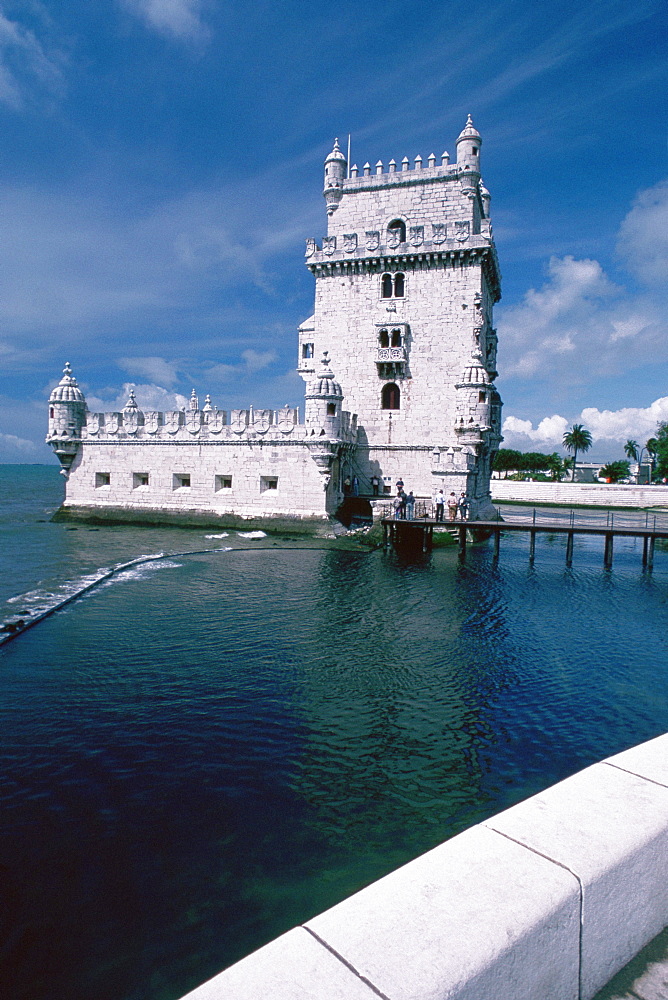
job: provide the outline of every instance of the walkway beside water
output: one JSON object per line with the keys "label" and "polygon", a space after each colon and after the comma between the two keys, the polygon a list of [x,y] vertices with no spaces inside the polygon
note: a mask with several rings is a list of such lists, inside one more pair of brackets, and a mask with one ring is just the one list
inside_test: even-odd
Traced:
{"label": "walkway beside water", "polygon": [[655,938],[596,995],[592,1000],[668,1000],[668,926]]}

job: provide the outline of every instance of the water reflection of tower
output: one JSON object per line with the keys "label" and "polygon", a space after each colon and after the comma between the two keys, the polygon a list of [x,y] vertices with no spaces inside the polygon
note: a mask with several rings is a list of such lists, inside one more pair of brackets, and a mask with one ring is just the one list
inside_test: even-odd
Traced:
{"label": "water reflection of tower", "polygon": [[427,569],[398,571],[379,555],[361,556],[355,553],[329,552],[323,559],[315,587],[311,623],[303,655],[300,685],[307,743],[296,780],[297,786],[316,814],[315,826],[358,853],[375,855],[380,873],[388,849],[408,858],[481,818],[484,811],[478,754],[481,726],[477,687],[479,672],[470,655],[475,642],[467,628],[479,600],[478,588],[460,580],[454,560]]}

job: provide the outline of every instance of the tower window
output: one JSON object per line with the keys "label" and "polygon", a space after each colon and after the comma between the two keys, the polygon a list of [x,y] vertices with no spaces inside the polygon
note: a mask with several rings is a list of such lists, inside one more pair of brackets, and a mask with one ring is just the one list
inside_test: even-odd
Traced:
{"label": "tower window", "polygon": [[311,359],[314,355],[314,343],[304,343],[302,347],[302,358],[307,359]]}
{"label": "tower window", "polygon": [[387,329],[382,329],[379,334],[379,342],[381,348],[389,348],[389,335]]}
{"label": "tower window", "polygon": [[486,402],[486,393],[483,391],[479,391],[479,402],[483,403]]}
{"label": "tower window", "polygon": [[54,418],[55,410],[54,406],[53,408],[52,406],[50,409],[50,418]]}
{"label": "tower window", "polygon": [[400,329],[393,329],[391,336],[391,347],[400,347],[402,343],[401,334]]}
{"label": "tower window", "polygon": [[399,233],[399,243],[406,243],[406,224],[401,220],[393,220],[388,226],[388,233]]}
{"label": "tower window", "polygon": [[336,414],[336,404],[334,403],[328,403],[327,406],[327,415],[330,416],[335,416]]}
{"label": "tower window", "polygon": [[396,383],[388,383],[383,387],[381,395],[381,408],[387,410],[400,410],[400,391]]}
{"label": "tower window", "polygon": [[404,297],[405,293],[405,275],[402,273],[391,274],[387,273],[382,276],[381,293],[381,298]]}

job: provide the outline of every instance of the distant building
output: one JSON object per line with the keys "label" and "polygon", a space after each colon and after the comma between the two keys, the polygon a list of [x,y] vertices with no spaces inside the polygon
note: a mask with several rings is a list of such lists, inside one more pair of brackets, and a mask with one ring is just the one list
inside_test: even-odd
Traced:
{"label": "distant building", "polygon": [[358,478],[361,494],[371,494],[371,479],[378,478],[381,493],[393,493],[399,478],[417,495],[430,497],[434,490],[468,492],[472,518],[490,513],[489,481],[492,463],[500,442],[501,400],[495,387],[497,338],[491,315],[500,295],[500,278],[489,213],[490,196],[479,174],[481,139],[470,118],[457,140],[457,162],[450,165],[448,153],[414,161],[349,167],[337,141],[325,162],[326,237],[306,240],[306,264],[316,278],[315,314],[299,327],[298,368],[306,383],[304,417],[295,408],[218,411],[207,397],[202,407],[194,390],[186,411],[158,412],[140,410],[132,392],[121,413],[90,413],[69,367],[51,396],[47,440],[59,457],[67,478],[65,508],[128,517],[128,513],[212,515],[219,518],[325,520],[336,512],[344,498],[346,479]]}

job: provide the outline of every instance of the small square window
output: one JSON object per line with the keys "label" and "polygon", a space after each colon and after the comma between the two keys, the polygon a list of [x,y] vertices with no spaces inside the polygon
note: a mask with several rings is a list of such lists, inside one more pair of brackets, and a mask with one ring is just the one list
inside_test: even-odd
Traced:
{"label": "small square window", "polygon": [[302,358],[307,359],[313,358],[314,354],[314,343],[304,343],[302,347]]}
{"label": "small square window", "polygon": [[278,477],[270,476],[263,476],[260,480],[260,488],[261,492],[265,492],[271,490],[278,490]]}
{"label": "small square window", "polygon": [[227,490],[232,489],[232,477],[230,476],[217,475],[215,478],[215,491],[218,492],[222,490]]}
{"label": "small square window", "polygon": [[149,473],[133,473],[132,480],[133,489],[146,488],[149,486]]}
{"label": "small square window", "polygon": [[110,486],[110,473],[106,472],[97,472],[95,475],[95,488],[99,488],[106,487]]}
{"label": "small square window", "polygon": [[190,474],[173,474],[173,489],[190,488],[191,484],[191,478]]}

